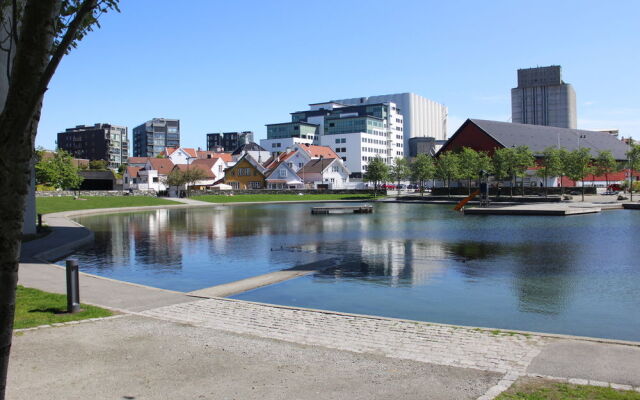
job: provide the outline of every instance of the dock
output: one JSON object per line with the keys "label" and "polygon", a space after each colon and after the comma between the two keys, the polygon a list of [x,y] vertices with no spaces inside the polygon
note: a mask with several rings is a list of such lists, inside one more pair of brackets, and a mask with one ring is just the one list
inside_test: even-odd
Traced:
{"label": "dock", "polygon": [[640,203],[623,203],[624,210],[625,209],[633,209],[640,210]]}
{"label": "dock", "polygon": [[581,215],[598,213],[603,210],[622,209],[622,204],[618,203],[586,203],[582,204],[576,203],[549,203],[545,204],[527,204],[503,206],[491,206],[484,208],[475,207],[471,208],[465,208],[463,211],[465,215],[506,215],[551,216],[560,216]]}
{"label": "dock", "polygon": [[373,213],[373,206],[369,205],[362,206],[351,206],[329,207],[311,207],[311,214],[368,214]]}

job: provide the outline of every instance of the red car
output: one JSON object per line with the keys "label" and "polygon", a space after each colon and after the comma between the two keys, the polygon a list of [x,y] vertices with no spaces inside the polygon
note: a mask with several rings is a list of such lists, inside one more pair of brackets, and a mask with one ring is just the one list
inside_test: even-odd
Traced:
{"label": "red car", "polygon": [[392,184],[384,184],[386,185],[382,185],[381,188],[386,189],[396,189],[396,186]]}

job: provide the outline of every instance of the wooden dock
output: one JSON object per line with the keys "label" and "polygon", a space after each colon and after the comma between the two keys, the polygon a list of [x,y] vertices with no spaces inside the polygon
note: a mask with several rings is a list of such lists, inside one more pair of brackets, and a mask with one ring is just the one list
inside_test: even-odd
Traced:
{"label": "wooden dock", "polygon": [[362,206],[351,206],[329,207],[311,207],[311,214],[366,214],[373,213],[373,206],[369,205]]}
{"label": "wooden dock", "polygon": [[615,205],[595,204],[588,203],[584,204],[570,203],[554,204],[528,204],[505,206],[492,206],[484,208],[464,208],[464,215],[512,215],[545,216],[559,216],[580,215],[598,213],[605,209],[623,208],[620,204]]}

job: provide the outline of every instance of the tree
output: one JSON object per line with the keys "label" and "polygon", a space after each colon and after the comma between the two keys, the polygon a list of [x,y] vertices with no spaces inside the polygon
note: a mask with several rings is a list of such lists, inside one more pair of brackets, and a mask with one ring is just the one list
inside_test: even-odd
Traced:
{"label": "tree", "polygon": [[450,183],[451,179],[456,179],[459,175],[459,158],[458,154],[448,151],[440,154],[435,164],[435,176],[445,182],[448,189],[448,197],[450,197]]}
{"label": "tree", "polygon": [[[492,162],[492,168],[494,177],[498,180],[498,185],[507,178],[511,179],[513,176],[513,160],[515,159],[514,152],[513,148],[500,148],[495,150],[494,154],[491,160]],[[511,192],[511,196],[513,196],[512,186],[510,183]]]}
{"label": "tree", "polygon": [[524,190],[524,179],[526,175],[526,172],[530,167],[535,165],[535,157],[532,153],[527,146],[519,146],[515,148],[515,170],[516,176],[522,177],[521,178],[522,197],[525,195]]}
{"label": "tree", "polygon": [[377,194],[378,184],[387,180],[389,175],[389,171],[388,167],[384,162],[380,156],[376,156],[369,164],[366,172],[364,176],[365,181],[374,182],[374,198]]}
{"label": "tree", "polygon": [[68,153],[63,150],[59,150],[51,158],[46,158],[38,157],[39,159],[35,166],[35,173],[36,183],[54,187],[57,189],[78,189],[84,178],[78,174],[78,169],[73,163],[73,157]]}
{"label": "tree", "polygon": [[479,156],[478,152],[471,148],[467,147],[463,147],[461,151],[458,153],[459,167],[459,177],[463,179],[467,179],[468,194],[471,194],[471,179],[478,177],[479,170],[478,167]]}
{"label": "tree", "polygon": [[400,182],[406,178],[410,177],[411,173],[407,159],[399,157],[395,159],[394,165],[390,169],[390,176],[396,183],[397,181],[397,186],[400,186]]}
{"label": "tree", "polygon": [[435,167],[433,158],[425,154],[419,154],[411,164],[410,166],[412,179],[420,184],[420,188],[421,194],[423,197],[424,191],[425,181],[431,179],[435,178]]}
{"label": "tree", "polygon": [[590,148],[580,148],[568,153],[567,161],[565,165],[566,171],[566,175],[575,182],[582,180],[582,201],[584,201],[584,178],[594,170],[590,165],[591,161]]}
{"label": "tree", "polygon": [[618,165],[614,157],[610,151],[605,150],[603,151],[599,151],[597,158],[594,161],[594,174],[597,176],[605,176],[606,183],[607,189],[609,185],[609,181],[608,176],[611,173],[617,171]]}
{"label": "tree", "polygon": [[550,147],[544,150],[540,165],[540,169],[537,171],[537,175],[543,178],[545,189],[545,198],[548,194],[548,188],[547,181],[549,177],[560,176],[563,172],[563,167],[562,152],[558,149],[554,147]]}
{"label": "tree", "polygon": [[[628,165],[630,177],[631,182],[633,182],[633,171],[640,171],[640,145],[634,144],[631,140],[630,144],[630,148],[626,155],[627,155],[628,159]],[[629,187],[630,191],[630,200],[633,201],[633,188],[634,190],[633,184]]]}
{"label": "tree", "polygon": [[41,112],[43,97],[51,79],[62,59],[97,24],[99,16],[111,10],[117,10],[117,0],[19,0],[0,2],[0,58],[2,69],[3,90],[0,94],[0,185],[0,218],[3,222],[0,226],[0,399],[4,399],[15,308],[15,292],[17,280],[18,260],[25,203],[28,190],[34,153],[34,143]]}
{"label": "tree", "polygon": [[108,165],[107,161],[103,160],[92,160],[90,161],[89,162],[89,169],[94,170],[106,170],[108,166]]}

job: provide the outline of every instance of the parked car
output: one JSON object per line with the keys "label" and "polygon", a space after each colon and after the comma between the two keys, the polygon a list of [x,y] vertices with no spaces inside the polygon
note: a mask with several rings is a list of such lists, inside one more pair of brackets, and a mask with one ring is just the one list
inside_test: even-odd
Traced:
{"label": "parked car", "polygon": [[396,186],[392,184],[385,184],[381,186],[384,189],[392,189],[390,190],[396,189]]}
{"label": "parked car", "polygon": [[621,185],[616,183],[617,184],[611,184],[607,187],[607,191],[618,192],[622,191],[622,189]]}

